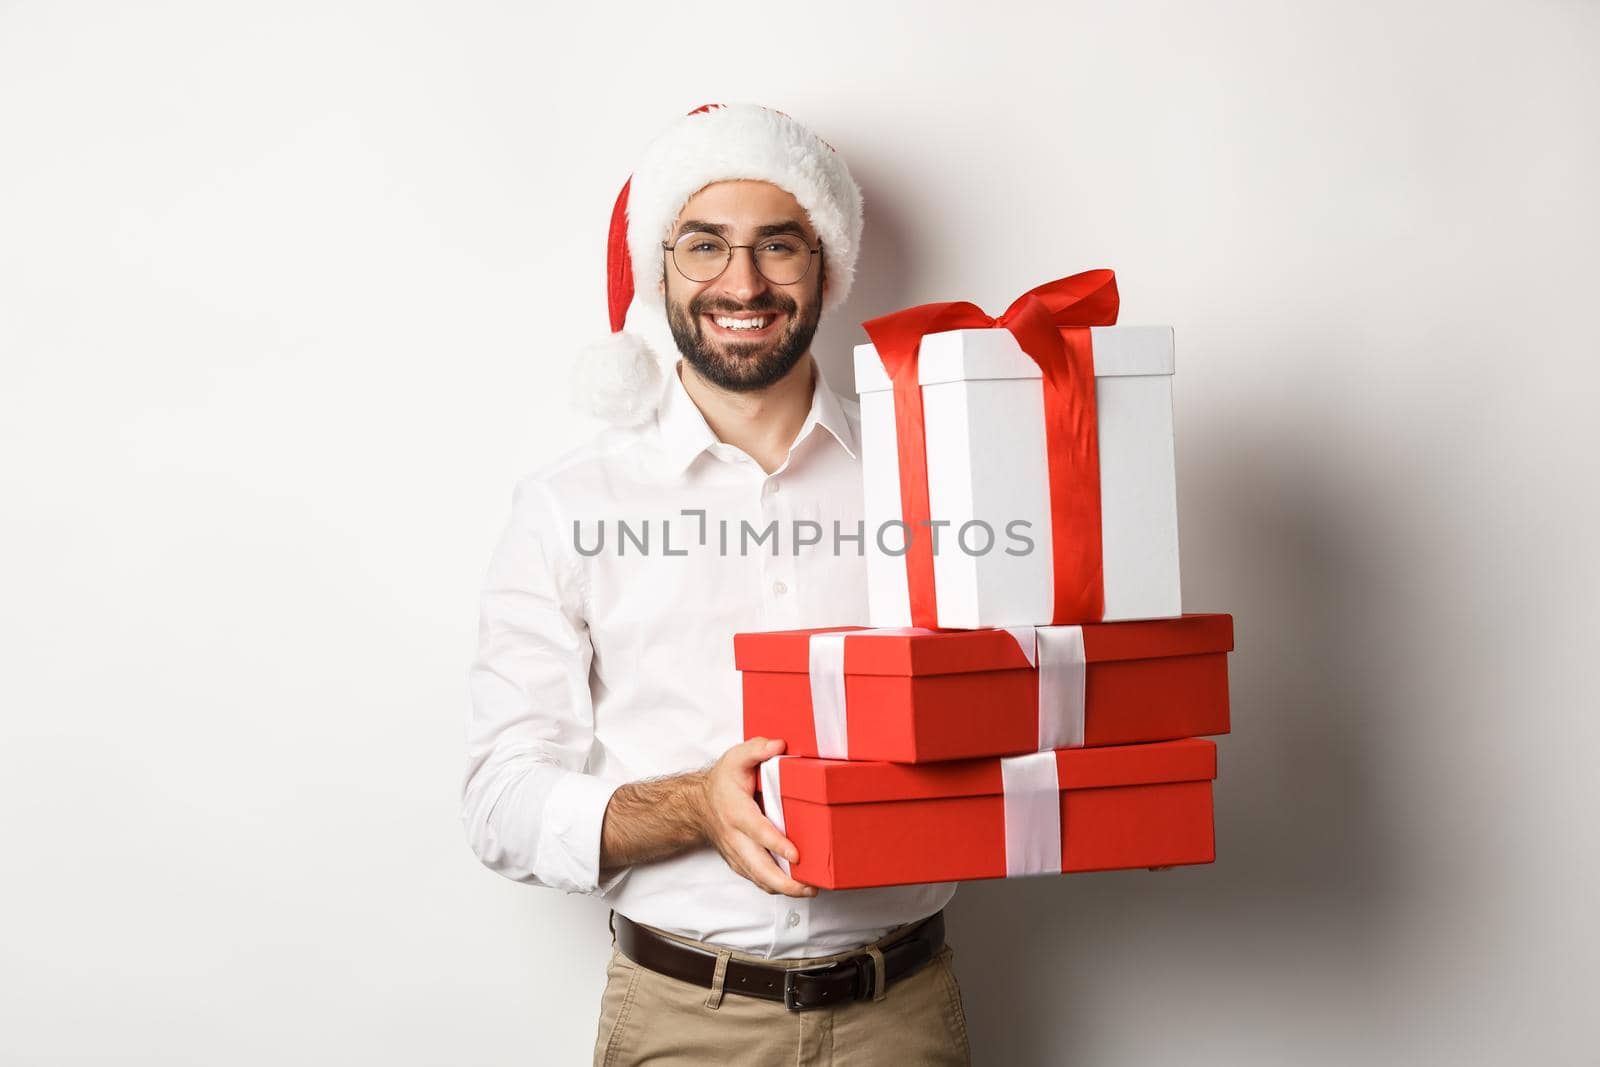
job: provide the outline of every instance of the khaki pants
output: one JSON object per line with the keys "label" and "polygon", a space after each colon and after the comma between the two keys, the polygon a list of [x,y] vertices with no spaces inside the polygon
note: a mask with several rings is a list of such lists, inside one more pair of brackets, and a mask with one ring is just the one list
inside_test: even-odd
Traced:
{"label": "khaki pants", "polygon": [[[848,1065],[852,1067],[969,1065],[966,1019],[948,945],[928,965],[889,987],[882,1001],[864,1000],[803,1012],[790,1012],[780,1003],[697,986],[642,968],[614,949],[608,967],[594,1058],[595,1067],[627,1067],[634,1064],[736,1067]],[[731,958],[796,967],[819,966],[860,953],[860,949],[839,955],[799,960],[770,961],[740,953],[728,953]],[[686,941],[711,953],[719,952],[716,946]]]}

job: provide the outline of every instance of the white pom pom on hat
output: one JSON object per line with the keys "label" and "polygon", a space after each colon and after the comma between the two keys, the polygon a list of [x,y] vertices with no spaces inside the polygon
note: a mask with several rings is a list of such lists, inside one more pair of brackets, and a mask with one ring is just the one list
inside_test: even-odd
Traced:
{"label": "white pom pom on hat", "polygon": [[669,337],[660,287],[664,258],[660,246],[686,201],[705,186],[722,180],[758,180],[772,183],[796,197],[821,239],[828,274],[822,309],[836,308],[846,300],[853,282],[863,222],[862,194],[835,150],[808,129],[785,114],[752,104],[706,105],[677,120],[651,144],[615,202],[608,234],[607,283],[611,336],[582,350],[574,378],[578,402],[593,414],[617,425],[636,425],[649,419],[657,408],[674,362],[662,359],[643,334]]}

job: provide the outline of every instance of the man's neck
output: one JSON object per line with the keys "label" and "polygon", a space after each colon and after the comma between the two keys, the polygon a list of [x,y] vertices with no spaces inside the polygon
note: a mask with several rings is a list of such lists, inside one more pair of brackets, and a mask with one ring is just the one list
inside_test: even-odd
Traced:
{"label": "man's neck", "polygon": [[768,474],[782,465],[811,408],[816,370],[812,356],[808,353],[781,379],[765,389],[754,392],[737,392],[726,390],[707,381],[686,361],[678,363],[678,371],[686,392],[701,412],[710,428],[721,441],[736,446],[752,457]]}

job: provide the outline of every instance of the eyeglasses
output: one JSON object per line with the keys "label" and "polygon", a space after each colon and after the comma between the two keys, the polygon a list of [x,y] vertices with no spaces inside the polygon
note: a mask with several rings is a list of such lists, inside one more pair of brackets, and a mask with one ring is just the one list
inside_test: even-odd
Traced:
{"label": "eyeglasses", "polygon": [[813,257],[821,253],[821,241],[813,250],[797,235],[779,234],[761,238],[756,245],[732,245],[716,234],[700,231],[683,234],[671,245],[663,243],[663,250],[671,253],[673,261],[679,272],[689,281],[700,283],[713,281],[723,273],[731,262],[734,249],[747,248],[751,250],[756,269],[767,281],[777,285],[789,285],[797,283],[807,275]]}

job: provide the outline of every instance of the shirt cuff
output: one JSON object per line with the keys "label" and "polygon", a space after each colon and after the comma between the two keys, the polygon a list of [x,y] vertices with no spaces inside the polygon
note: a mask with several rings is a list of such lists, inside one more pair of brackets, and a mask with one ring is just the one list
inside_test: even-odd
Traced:
{"label": "shirt cuff", "polygon": [[[546,884],[574,893],[594,893],[598,890],[601,831],[609,800],[621,783],[606,781],[588,774],[573,772],[561,775],[545,802],[535,867]],[[617,879],[607,879],[607,888]]]}

